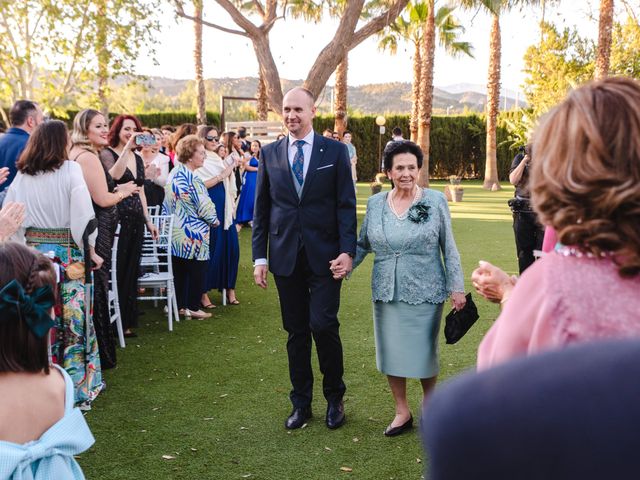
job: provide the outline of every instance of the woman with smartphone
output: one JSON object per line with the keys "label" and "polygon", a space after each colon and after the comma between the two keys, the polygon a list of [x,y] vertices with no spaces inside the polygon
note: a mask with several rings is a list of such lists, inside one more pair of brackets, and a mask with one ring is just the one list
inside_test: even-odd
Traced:
{"label": "woman with smartphone", "polygon": [[136,143],[140,145],[140,155],[144,163],[145,173],[144,190],[148,207],[157,206],[161,206],[165,197],[164,186],[166,183],[166,177],[164,183],[158,181],[161,174],[160,168],[156,165],[155,161],[159,153],[159,146],[156,138],[150,129],[143,129],[143,134],[136,137]]}
{"label": "woman with smartphone", "polygon": [[[83,176],[89,190],[98,225],[98,232],[95,248],[96,252],[104,261],[102,267],[94,271],[94,287],[93,320],[97,336],[102,370],[114,368],[116,364],[116,344],[112,332],[108,297],[111,266],[111,253],[115,232],[118,222],[118,204],[126,198],[137,194],[140,188],[132,181],[121,184],[117,187],[115,182],[98,157],[98,153],[108,145],[108,125],[103,115],[96,110],[86,109],[78,113],[74,119],[71,139],[72,147],[69,154],[70,159],[78,163],[82,169]],[[123,157],[117,161],[123,162],[127,159]]]}
{"label": "woman with smartphone", "polygon": [[215,289],[226,290],[228,303],[232,305],[239,304],[235,292],[235,287],[238,269],[239,257],[239,241],[234,218],[235,202],[234,204],[235,182],[233,174],[237,164],[233,156],[228,155],[224,144],[216,145],[217,131],[214,127],[200,130],[200,135],[205,139],[207,156],[203,166],[195,172],[202,177],[208,190],[209,195],[215,206],[217,215],[220,220],[220,225],[212,230],[211,251],[202,300],[203,307],[212,308],[212,304],[206,292]]}
{"label": "woman with smartphone", "polygon": [[[158,237],[158,231],[148,214],[146,197],[143,188],[139,193],[125,199],[118,204],[118,212],[121,226],[117,259],[117,277],[120,306],[125,338],[138,336],[131,329],[138,327],[137,286],[145,225],[154,239]],[[142,159],[136,152],[140,147],[135,140],[142,130],[139,120],[133,115],[118,115],[114,120],[108,134],[109,146],[100,152],[100,158],[118,185],[133,181],[141,188],[144,184],[144,164]],[[121,156],[126,160],[120,162]]]}

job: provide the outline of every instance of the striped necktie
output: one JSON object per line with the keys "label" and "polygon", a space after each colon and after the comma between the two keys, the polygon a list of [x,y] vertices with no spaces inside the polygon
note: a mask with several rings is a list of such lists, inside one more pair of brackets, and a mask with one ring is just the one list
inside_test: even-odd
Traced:
{"label": "striped necktie", "polygon": [[306,143],[304,140],[298,140],[293,143],[297,148],[292,164],[292,170],[294,175],[300,186],[302,186],[304,179],[303,173],[304,161],[303,145]]}

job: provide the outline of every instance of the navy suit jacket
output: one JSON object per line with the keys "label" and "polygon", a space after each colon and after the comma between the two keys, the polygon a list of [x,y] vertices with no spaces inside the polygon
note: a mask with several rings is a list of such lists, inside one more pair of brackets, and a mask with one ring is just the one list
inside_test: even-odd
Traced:
{"label": "navy suit jacket", "polygon": [[17,174],[17,168],[16,163],[27,143],[29,139],[29,134],[21,128],[11,127],[4,135],[0,136],[0,167],[8,167],[10,173],[5,183],[0,186],[0,192],[7,189]]}
{"label": "navy suit jacket", "polygon": [[640,467],[640,340],[619,340],[615,341],[599,341],[514,360],[480,373],[466,374],[437,389],[428,403],[423,416],[423,434],[429,461],[427,471],[431,480],[483,479],[500,480],[536,479],[543,480],[589,480],[639,478]]}
{"label": "navy suit jacket", "polygon": [[303,244],[311,269],[315,275],[331,275],[329,262],[341,253],[355,254],[357,221],[356,214],[356,199],[347,147],[343,144],[316,134],[301,196],[296,192],[288,158],[288,136],[268,145],[262,149],[257,179],[253,226],[253,259],[268,258],[270,271],[275,275],[288,276],[292,274],[295,266],[298,252]]}

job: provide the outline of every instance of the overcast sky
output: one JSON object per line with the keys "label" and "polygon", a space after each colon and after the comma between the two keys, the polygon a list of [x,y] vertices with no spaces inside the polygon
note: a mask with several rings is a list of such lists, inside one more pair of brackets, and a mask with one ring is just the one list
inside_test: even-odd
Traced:
{"label": "overcast sky", "polygon": [[[287,19],[276,23],[271,34],[272,50],[282,78],[303,79],[323,46],[329,41],[338,23],[328,19],[317,25]],[[458,11],[457,15],[467,28],[461,39],[471,42],[474,47],[474,58],[468,57],[453,59],[440,49],[436,51],[435,86],[444,86],[461,83],[486,85],[489,51],[490,17],[483,12],[470,12]],[[158,65],[154,65],[147,56],[140,56],[137,70],[139,74],[185,79],[194,79],[193,52],[193,23],[187,20],[176,20],[171,9],[166,4],[162,13],[163,26],[157,51]],[[537,8],[520,11],[515,10],[501,17],[502,41],[502,86],[512,90],[520,89],[524,76],[522,72],[524,52],[528,46],[538,41],[541,10]],[[405,43],[395,56],[377,51],[377,40],[369,38],[349,54],[349,85],[357,85],[398,81],[410,82],[412,75],[411,59],[412,47]],[[204,73],[206,78],[257,76],[257,64],[250,41],[246,38],[224,33],[205,26],[203,53]],[[592,2],[581,0],[564,1],[561,8],[547,9],[546,18],[561,26],[579,25],[581,35],[597,37],[597,23],[588,15],[594,8]],[[205,11],[205,19],[230,27],[236,27],[223,10],[212,1],[207,1]],[[333,77],[328,83],[333,84]]]}

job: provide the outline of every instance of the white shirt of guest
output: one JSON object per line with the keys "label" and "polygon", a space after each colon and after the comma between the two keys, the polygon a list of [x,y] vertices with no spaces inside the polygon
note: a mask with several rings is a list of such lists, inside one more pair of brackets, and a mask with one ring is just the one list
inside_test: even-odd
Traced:
{"label": "white shirt of guest", "polygon": [[307,173],[312,152],[315,132],[314,132],[313,127],[308,134],[304,138],[300,139],[295,138],[290,133],[288,136],[288,159],[290,167],[294,166],[293,165],[293,161],[297,152],[298,148],[294,143],[299,140],[303,140],[305,143],[302,148],[304,156],[303,173],[303,178],[306,178]]}
{"label": "white shirt of guest", "polygon": [[166,155],[160,152],[159,152],[157,156],[150,162],[160,169],[160,174],[153,180],[155,184],[164,187],[167,183],[169,172],[169,166],[170,158]]}
{"label": "white shirt of guest", "polygon": [[[21,228],[13,235],[13,240],[25,243],[25,231],[27,227],[56,229],[65,228],[70,228],[72,238],[81,250],[83,245],[82,236],[89,221],[95,217],[92,201],[80,165],[75,162],[66,160],[59,169],[34,175],[27,175],[19,172],[9,187],[5,202],[14,201],[24,203],[26,207],[26,216]],[[89,244],[94,247],[97,234],[97,228],[89,237]]]}

